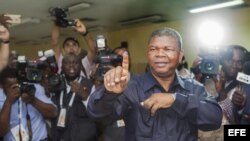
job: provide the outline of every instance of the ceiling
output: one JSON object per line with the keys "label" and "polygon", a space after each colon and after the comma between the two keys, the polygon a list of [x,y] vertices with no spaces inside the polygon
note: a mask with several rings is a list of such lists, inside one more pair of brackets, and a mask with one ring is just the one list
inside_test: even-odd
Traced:
{"label": "ceiling", "polygon": [[[84,2],[89,3],[91,7],[74,11],[73,10],[68,12],[68,19],[78,18],[82,20],[91,30],[106,30],[110,31],[115,30],[126,28],[132,25],[122,25],[120,21],[124,21],[141,17],[145,17],[149,16],[156,15],[157,19],[153,23],[157,22],[161,22],[185,19],[189,13],[188,14],[188,9],[192,7],[201,6],[220,2],[228,0],[1,0],[0,13],[18,14],[22,15],[22,19],[31,18],[39,19],[41,21],[38,23],[28,23],[16,26],[10,28],[12,40],[17,43],[32,41],[40,42],[44,40],[49,40],[50,36],[51,28],[53,24],[52,20],[53,18],[48,11],[54,7],[60,7],[64,8],[69,7],[76,4]],[[152,24],[152,22],[146,22],[143,24]]]}

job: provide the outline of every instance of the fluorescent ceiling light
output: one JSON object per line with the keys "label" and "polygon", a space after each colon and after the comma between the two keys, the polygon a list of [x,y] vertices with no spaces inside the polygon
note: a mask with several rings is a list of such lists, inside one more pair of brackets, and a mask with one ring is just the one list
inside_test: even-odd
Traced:
{"label": "fluorescent ceiling light", "polygon": [[191,13],[197,13],[211,10],[223,8],[228,7],[239,5],[244,3],[244,1],[242,0],[233,0],[231,1],[230,1],[222,3],[211,5],[203,7],[197,8],[195,8],[188,11]]}
{"label": "fluorescent ceiling light", "polygon": [[28,24],[37,24],[41,22],[42,21],[38,18],[30,17],[26,18],[21,19],[21,23],[18,24],[14,24],[9,27],[14,27],[23,25]]}
{"label": "fluorescent ceiling light", "polygon": [[41,20],[37,18],[31,17],[27,18],[22,19],[21,24],[30,23],[40,23]]}
{"label": "fluorescent ceiling light", "polygon": [[73,5],[69,7],[68,8],[69,11],[76,11],[88,8],[91,6],[89,3],[82,2],[84,3],[78,3],[80,4]]}
{"label": "fluorescent ceiling light", "polygon": [[122,21],[120,22],[122,26],[123,25],[127,25],[136,23],[147,22],[153,22],[158,21],[162,19],[162,17],[158,15],[155,15],[151,16],[139,18],[128,20]]}

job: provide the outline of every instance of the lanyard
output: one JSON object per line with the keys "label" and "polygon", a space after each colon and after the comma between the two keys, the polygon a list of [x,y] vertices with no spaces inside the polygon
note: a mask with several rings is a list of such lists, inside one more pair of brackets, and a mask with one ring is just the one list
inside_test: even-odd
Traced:
{"label": "lanyard", "polygon": [[22,114],[22,101],[21,97],[19,97],[18,102],[18,107],[19,111],[18,109],[19,113],[18,111],[19,124],[21,124]]}
{"label": "lanyard", "polygon": [[[60,108],[63,108],[63,99],[64,91],[61,91],[60,96]],[[70,100],[68,107],[69,105],[69,109],[72,105],[75,98],[75,92],[74,92],[71,97]],[[82,79],[82,78],[81,76],[78,80],[78,83],[80,83]],[[69,92],[70,92],[70,91],[69,90]]]}
{"label": "lanyard", "polygon": [[[21,97],[19,97],[18,102],[18,116],[19,122],[18,126],[19,130],[19,135],[21,135],[21,131],[22,117],[22,101]],[[22,138],[22,137],[21,136],[21,138]]]}
{"label": "lanyard", "polygon": [[18,132],[19,136],[20,140],[21,138],[21,141],[23,140],[22,133],[22,108],[23,104],[22,106],[23,103],[21,97],[19,97],[18,102],[18,117],[19,121],[18,128],[19,132],[18,130],[19,134]]}

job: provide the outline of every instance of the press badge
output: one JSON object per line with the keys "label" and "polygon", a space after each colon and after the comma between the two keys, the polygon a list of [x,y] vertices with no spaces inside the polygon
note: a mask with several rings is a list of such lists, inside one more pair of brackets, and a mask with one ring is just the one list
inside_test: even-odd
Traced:
{"label": "press badge", "polygon": [[117,120],[117,125],[118,127],[122,127],[125,126],[124,120],[122,118],[121,120]]}
{"label": "press badge", "polygon": [[16,141],[21,141],[19,133],[19,128],[20,126],[21,128],[21,133],[22,141],[29,141],[29,137],[28,134],[23,126],[24,125],[19,126],[19,125],[16,126],[11,129],[11,132],[14,137]]}
{"label": "press badge", "polygon": [[62,108],[60,111],[60,112],[57,124],[58,127],[65,127],[66,117],[66,108]]}

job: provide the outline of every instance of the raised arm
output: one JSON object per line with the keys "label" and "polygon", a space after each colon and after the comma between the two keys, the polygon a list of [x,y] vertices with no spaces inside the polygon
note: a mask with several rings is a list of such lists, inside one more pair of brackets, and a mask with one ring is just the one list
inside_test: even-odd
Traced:
{"label": "raised arm", "polygon": [[9,35],[10,37],[8,29],[4,26],[0,25],[0,38],[1,42],[0,55],[0,71],[7,66],[9,58]]}
{"label": "raised arm", "polygon": [[44,90],[40,85],[36,85],[35,84],[36,88],[35,94],[31,94],[25,93],[22,94],[22,100],[26,102],[27,103],[31,104],[33,106],[42,114],[44,118],[56,118],[57,114],[57,109],[55,105],[52,102],[46,95]]}
{"label": "raised arm", "polygon": [[[115,118],[120,116],[120,113],[116,113],[114,109],[114,108],[121,109],[118,107],[127,107],[128,103],[126,98],[122,98],[119,101],[119,96],[120,97],[124,95],[122,94],[126,88],[128,84],[129,78],[128,65],[129,63],[128,58],[128,54],[124,52],[123,57],[123,62],[122,67],[120,66],[110,70],[105,74],[104,79],[104,83],[105,87],[101,87],[96,90],[90,97],[88,103],[87,109],[90,116],[97,118],[105,118],[110,117]],[[119,102],[120,101],[118,105],[114,106],[118,99]],[[131,90],[131,89],[132,88],[128,89]]]}
{"label": "raised arm", "polygon": [[94,57],[95,57],[97,52],[95,42],[92,36],[90,35],[92,34],[89,34],[87,29],[85,25],[78,19],[76,19],[76,26],[74,27],[76,31],[80,33],[83,37],[88,46],[89,50],[87,55],[88,59],[91,64],[93,63]]}
{"label": "raised arm", "polygon": [[62,49],[61,49],[59,40],[60,36],[60,27],[59,27],[54,24],[52,28],[51,35],[51,44],[53,51],[54,49],[56,60],[58,61],[60,56],[62,52]]}
{"label": "raised arm", "polygon": [[17,84],[12,84],[11,86],[7,86],[6,91],[5,89],[7,97],[4,103],[2,108],[0,108],[1,109],[0,114],[0,136],[4,136],[8,130],[10,125],[10,117],[12,105],[19,97],[21,93],[20,94],[20,90]]}

